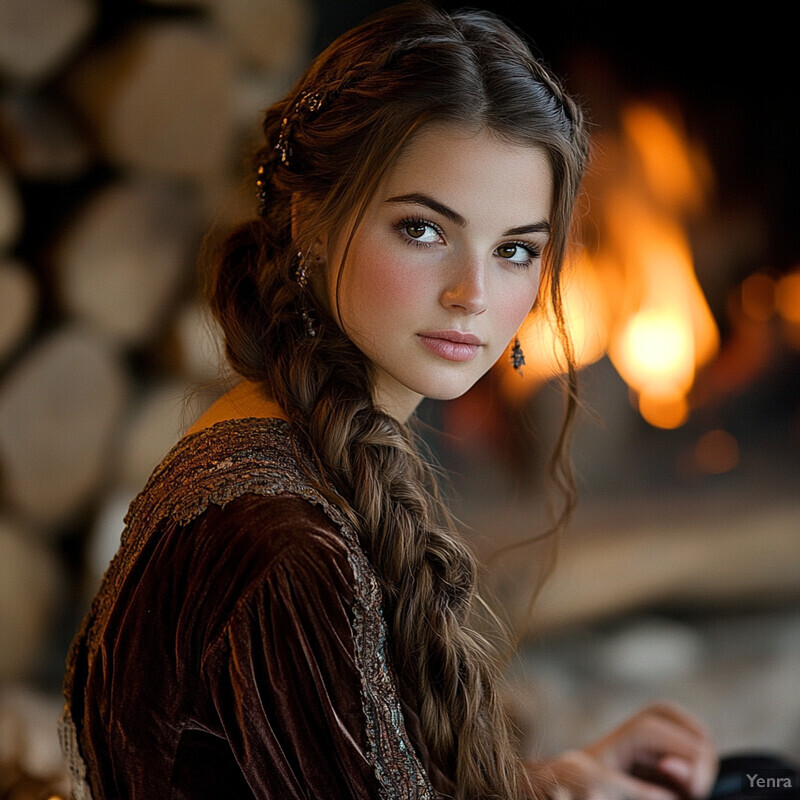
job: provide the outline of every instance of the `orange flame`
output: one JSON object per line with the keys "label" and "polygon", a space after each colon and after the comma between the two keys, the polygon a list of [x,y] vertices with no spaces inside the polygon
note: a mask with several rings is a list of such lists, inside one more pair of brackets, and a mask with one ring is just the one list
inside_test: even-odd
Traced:
{"label": "orange flame", "polygon": [[775,306],[784,324],[784,335],[787,342],[796,349],[800,349],[800,266],[782,277],[777,283],[774,296]]}
{"label": "orange flame", "polygon": [[706,363],[716,354],[719,344],[718,331],[693,270],[689,245],[680,227],[669,218],[644,209],[633,209],[618,218],[626,219],[627,242],[623,267],[627,275],[627,309],[617,319],[609,341],[608,355],[623,379],[638,396],[640,413],[653,425],[670,428],[682,424],[688,414],[688,396],[698,367]]}
{"label": "orange flame", "polygon": [[[677,120],[654,106],[637,104],[624,111],[618,137],[597,142],[600,160],[586,186],[593,203],[591,222],[597,233],[597,251],[578,259],[564,289],[564,314],[579,367],[592,363],[607,353],[615,368],[638,398],[639,412],[653,425],[670,429],[684,423],[689,411],[688,397],[698,368],[709,362],[719,350],[719,333],[694,271],[690,245],[684,229],[686,217],[702,210],[710,180],[710,169],[701,152],[689,143]],[[526,354],[527,387],[563,371],[564,355],[544,312],[533,313],[519,333]],[[519,381],[508,380],[505,384],[518,394],[525,390]]]}

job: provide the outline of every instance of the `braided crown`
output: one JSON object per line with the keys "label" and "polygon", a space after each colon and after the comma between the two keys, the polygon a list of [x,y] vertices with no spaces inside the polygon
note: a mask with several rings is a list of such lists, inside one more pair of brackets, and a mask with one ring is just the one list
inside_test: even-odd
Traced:
{"label": "braided crown", "polygon": [[[296,166],[293,161],[293,150],[292,141],[294,129],[300,124],[318,115],[341,91],[341,87],[324,91],[304,91],[281,121],[278,137],[273,149],[278,155],[280,164],[287,169],[291,169]],[[256,168],[256,193],[259,200],[259,211],[262,215],[268,201],[270,164],[262,161]]]}
{"label": "braided crown", "polygon": [[286,116],[282,120],[277,142],[274,149],[279,153],[282,164],[287,167],[291,166],[292,148],[291,138],[293,127],[300,120],[310,118],[321,111],[326,99],[326,95],[319,91],[305,91],[300,97]]}

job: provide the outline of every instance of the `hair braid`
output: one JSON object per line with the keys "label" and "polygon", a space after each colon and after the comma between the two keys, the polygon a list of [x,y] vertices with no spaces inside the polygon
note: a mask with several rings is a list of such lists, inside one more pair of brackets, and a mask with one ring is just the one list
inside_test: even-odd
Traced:
{"label": "hair braid", "polygon": [[420,458],[407,429],[356,396],[346,403],[332,383],[328,385],[335,395],[326,403],[324,388],[317,404],[319,420],[312,419],[311,434],[318,425],[341,429],[341,436],[350,447],[329,447],[322,456],[331,476],[339,476],[340,490],[348,492],[347,501],[362,519],[360,530],[384,589],[387,613],[391,623],[394,662],[407,687],[413,687],[421,719],[434,759],[449,775],[458,776],[459,797],[493,797],[493,787],[503,785],[517,773],[517,758],[505,725],[497,724],[504,714],[494,688],[497,682],[490,645],[466,625],[475,587],[476,567],[473,558],[461,541],[441,519],[447,514],[430,499],[430,470]]}

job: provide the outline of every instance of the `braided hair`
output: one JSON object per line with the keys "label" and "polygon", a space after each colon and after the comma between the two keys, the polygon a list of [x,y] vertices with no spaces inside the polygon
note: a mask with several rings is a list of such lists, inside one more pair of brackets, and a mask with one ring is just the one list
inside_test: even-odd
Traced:
{"label": "braided hair", "polygon": [[[224,332],[228,358],[238,374],[261,385],[288,415],[294,435],[306,442],[321,468],[324,492],[351,518],[382,584],[394,666],[404,692],[418,711],[423,735],[437,769],[451,781],[453,797],[518,799],[535,795],[517,754],[514,734],[496,690],[499,668],[492,645],[470,625],[476,602],[476,562],[456,532],[437,491],[434,477],[408,427],[374,406],[371,365],[313,294],[296,282],[297,252],[309,253],[334,233],[350,241],[377,187],[413,135],[427,124],[444,122],[487,129],[512,143],[541,147],[547,154],[554,178],[551,218],[552,234],[543,259],[544,278],[560,321],[560,277],[572,211],[589,149],[580,111],[516,33],[490,13],[473,11],[448,14],[420,1],[388,8],[335,41],[312,64],[292,91],[264,114],[264,144],[255,154],[260,212],[230,234],[215,257],[208,291],[212,308]],[[315,320],[315,335],[309,337],[304,312]]]}

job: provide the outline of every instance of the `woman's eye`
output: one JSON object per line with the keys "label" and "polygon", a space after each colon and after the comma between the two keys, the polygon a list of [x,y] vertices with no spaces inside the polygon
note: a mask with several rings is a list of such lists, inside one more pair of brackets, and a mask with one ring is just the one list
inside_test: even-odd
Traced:
{"label": "woman's eye", "polygon": [[441,234],[438,228],[432,224],[421,220],[404,220],[397,226],[401,233],[414,242],[422,244],[433,244],[441,240]]}
{"label": "woman's eye", "polygon": [[525,265],[539,256],[539,252],[532,246],[519,243],[510,242],[502,245],[497,248],[496,253],[502,258],[517,264]]}

